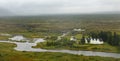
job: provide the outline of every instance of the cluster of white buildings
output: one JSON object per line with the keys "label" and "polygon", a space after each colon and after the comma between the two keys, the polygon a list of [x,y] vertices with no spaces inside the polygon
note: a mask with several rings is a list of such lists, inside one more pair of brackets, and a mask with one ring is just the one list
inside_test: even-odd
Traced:
{"label": "cluster of white buildings", "polygon": [[83,29],[73,29],[73,31],[86,31]]}
{"label": "cluster of white buildings", "polygon": [[[85,38],[85,43],[88,44],[104,44],[104,43],[101,39],[97,38]],[[71,36],[70,40],[73,41],[77,41],[77,39],[73,36]]]}
{"label": "cluster of white buildings", "polygon": [[[103,39],[95,38],[85,38],[85,43],[88,44],[103,44],[105,43],[101,40]],[[21,35],[16,35],[18,36],[15,36],[11,38],[9,38],[9,40],[22,41],[28,40],[26,38]],[[63,35],[57,37],[59,38],[56,40],[61,40],[62,38],[63,37],[69,33],[63,33]],[[71,36],[70,39],[72,41],[77,41],[77,39],[73,36]],[[79,29],[74,29],[74,31],[83,31],[85,30]],[[38,40],[38,41],[42,39],[32,39],[34,40]]]}
{"label": "cluster of white buildings", "polygon": [[[85,43],[88,44],[104,44],[104,41],[103,43],[102,39],[96,38],[85,38]],[[70,39],[72,41],[77,41],[77,39],[73,36],[71,36]],[[73,29],[73,31],[79,31],[77,32],[82,31],[86,31],[83,29]],[[63,34],[62,36],[58,36],[58,39],[56,40],[61,40],[62,38],[62,37],[66,36]],[[63,36],[63,35],[64,35],[65,36]]]}
{"label": "cluster of white buildings", "polygon": [[[85,43],[88,44],[103,44],[105,43],[101,40],[103,39],[95,38],[85,38]],[[9,38],[9,40],[22,41],[27,41],[29,40],[21,35],[16,35],[18,36],[15,36],[11,38]],[[62,37],[66,36],[69,32],[65,33],[64,33],[60,36],[58,36],[57,40],[61,40],[62,38]],[[72,41],[77,41],[77,39],[73,36],[71,36],[70,39]],[[83,29],[72,29],[75,31],[86,31]],[[41,41],[41,39],[37,38],[35,38],[32,40]],[[0,34],[1,35],[8,36],[12,36],[9,34]]]}
{"label": "cluster of white buildings", "polygon": [[85,43],[88,44],[103,44],[104,42],[98,38],[87,38],[89,39],[85,38]]}
{"label": "cluster of white buildings", "polygon": [[[97,38],[85,38],[85,43],[88,44],[103,44],[104,43],[101,39]],[[75,31],[86,31],[83,29],[72,29]],[[76,41],[78,39],[74,39],[76,38],[72,36],[70,39],[72,41]]]}
{"label": "cluster of white buildings", "polygon": [[[85,38],[85,43],[88,44],[104,44],[104,43],[101,39],[97,38]],[[11,38],[8,39],[10,40],[21,41],[25,41],[26,39],[26,41],[28,40],[24,37],[20,35],[16,35],[18,36],[15,36]],[[71,36],[70,40],[73,41],[77,41],[77,39],[73,36]],[[36,38],[34,39],[32,39],[38,41],[42,39]],[[59,35],[58,40],[61,40],[62,37],[60,36]]]}
{"label": "cluster of white buildings", "polygon": [[[85,38],[85,43],[88,44],[103,44],[105,43],[101,40],[103,39],[95,38]],[[73,36],[71,36],[70,40],[73,41],[77,41],[77,39]]]}

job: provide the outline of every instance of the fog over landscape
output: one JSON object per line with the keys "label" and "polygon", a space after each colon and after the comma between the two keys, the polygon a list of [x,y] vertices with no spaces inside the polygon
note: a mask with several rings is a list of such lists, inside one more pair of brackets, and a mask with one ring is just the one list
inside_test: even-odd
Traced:
{"label": "fog over landscape", "polygon": [[84,14],[88,13],[86,14],[91,13],[99,13],[104,12],[102,13],[107,12],[113,12],[111,13],[118,12],[116,13],[120,12],[120,7],[119,9],[120,4],[120,0],[0,0],[0,14],[1,12],[0,16],[9,15],[34,15],[49,14],[76,14],[77,12],[77,14],[81,13],[79,14],[84,13],[82,14],[86,13]]}
{"label": "fog over landscape", "polygon": [[0,0],[0,61],[120,61],[120,0]]}

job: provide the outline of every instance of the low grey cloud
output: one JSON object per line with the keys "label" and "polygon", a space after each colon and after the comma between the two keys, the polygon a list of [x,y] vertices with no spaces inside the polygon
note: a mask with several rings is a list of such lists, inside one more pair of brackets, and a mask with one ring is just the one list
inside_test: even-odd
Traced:
{"label": "low grey cloud", "polygon": [[4,8],[9,10],[17,14],[23,15],[42,14],[55,14],[59,13],[57,14],[66,13],[87,13],[102,12],[116,11],[120,11],[120,7],[119,9],[120,4],[120,0],[0,0],[0,8]]}

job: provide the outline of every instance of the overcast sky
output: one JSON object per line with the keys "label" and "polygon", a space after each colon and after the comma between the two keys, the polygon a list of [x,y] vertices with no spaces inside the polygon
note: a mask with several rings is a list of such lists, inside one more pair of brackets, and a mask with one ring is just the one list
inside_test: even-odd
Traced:
{"label": "overcast sky", "polygon": [[101,12],[105,12],[116,11],[120,11],[120,0],[0,0],[0,8],[5,9],[7,9],[17,14],[28,15],[33,14],[37,15],[35,14],[54,14],[69,13],[88,13]]}

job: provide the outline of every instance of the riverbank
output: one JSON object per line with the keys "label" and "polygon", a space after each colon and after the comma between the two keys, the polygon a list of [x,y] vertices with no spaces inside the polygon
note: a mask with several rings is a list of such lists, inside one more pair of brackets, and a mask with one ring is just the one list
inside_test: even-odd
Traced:
{"label": "riverbank", "polygon": [[64,53],[59,53],[53,52],[55,53],[51,52],[31,52],[19,51],[15,51],[13,48],[17,46],[15,44],[7,43],[0,43],[0,61],[101,61],[99,60],[106,61],[119,61],[120,59],[115,58],[111,58],[110,56],[110,58],[106,57],[90,56],[76,55]]}
{"label": "riverbank", "polygon": [[14,43],[18,46],[14,48],[16,51],[20,51],[29,52],[53,52],[57,53],[55,52],[59,53],[57,52],[62,53],[66,53],[70,54],[79,55],[92,56],[96,56],[107,57],[120,58],[120,54],[118,53],[114,53],[100,52],[88,51],[84,51],[78,50],[80,51],[74,50],[66,50],[68,49],[60,50],[49,50],[38,48],[32,48],[32,46],[36,46],[37,44],[38,43],[46,41],[42,39],[41,39],[37,41],[33,42],[35,43],[24,42],[26,43],[21,42],[17,42],[5,41],[0,41],[1,42],[10,43]]}
{"label": "riverbank", "polygon": [[66,49],[71,50],[78,50],[91,51],[104,52],[116,53],[120,53],[120,48],[115,46],[112,46],[106,43],[101,45],[94,45],[90,44],[82,45],[78,45],[76,44],[72,46],[58,46],[50,45],[52,46],[47,46],[46,42],[40,42],[42,43],[38,43],[37,46],[33,46],[33,48],[39,48],[51,50],[51,49],[58,50],[62,50]]}

